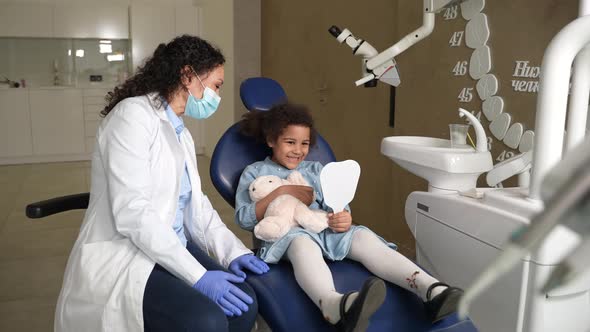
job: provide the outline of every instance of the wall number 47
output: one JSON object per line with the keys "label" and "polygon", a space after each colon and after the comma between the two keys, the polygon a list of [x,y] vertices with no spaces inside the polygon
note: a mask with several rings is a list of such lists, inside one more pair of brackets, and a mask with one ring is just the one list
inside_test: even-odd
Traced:
{"label": "wall number 47", "polygon": [[465,103],[470,102],[473,98],[473,88],[463,88],[458,96],[459,103],[460,102]]}
{"label": "wall number 47", "polygon": [[449,40],[449,45],[452,47],[457,47],[461,46],[463,38],[464,32],[465,31],[455,31]]}

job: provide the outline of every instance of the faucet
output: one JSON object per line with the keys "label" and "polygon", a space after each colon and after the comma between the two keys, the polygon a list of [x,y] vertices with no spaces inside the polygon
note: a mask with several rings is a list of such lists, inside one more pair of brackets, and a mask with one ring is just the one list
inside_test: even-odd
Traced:
{"label": "faucet", "polygon": [[488,152],[487,145],[487,137],[484,128],[476,117],[465,109],[459,108],[459,117],[467,117],[470,123],[474,128],[476,135],[476,152]]}
{"label": "faucet", "polygon": [[60,76],[59,78],[59,73],[58,60],[56,59],[54,59],[53,64],[53,84],[54,86],[58,86],[61,85]]}

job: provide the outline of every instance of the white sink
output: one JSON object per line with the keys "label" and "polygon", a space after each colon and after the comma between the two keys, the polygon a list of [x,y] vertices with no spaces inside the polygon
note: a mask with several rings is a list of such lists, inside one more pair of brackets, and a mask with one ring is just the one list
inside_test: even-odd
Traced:
{"label": "white sink", "polygon": [[451,148],[450,140],[434,138],[413,136],[392,136],[383,139],[381,145],[381,153],[386,156],[405,169],[416,175],[425,179],[429,182],[429,191],[464,191],[475,188],[479,175],[492,169],[493,165],[490,151],[477,151],[469,145]]}

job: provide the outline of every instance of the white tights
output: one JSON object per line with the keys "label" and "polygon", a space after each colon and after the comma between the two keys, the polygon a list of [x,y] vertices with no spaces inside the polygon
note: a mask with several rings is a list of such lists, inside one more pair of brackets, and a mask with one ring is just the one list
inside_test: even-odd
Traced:
{"label": "white tights", "polygon": [[[359,229],[354,233],[350,250],[346,257],[361,263],[372,273],[381,278],[413,292],[426,301],[426,292],[429,286],[438,281],[429,275],[411,261],[396,251],[391,249],[371,232],[364,229]],[[339,306],[342,295],[335,290],[332,274],[324,260],[320,247],[309,236],[303,235],[293,239],[287,251],[287,257],[292,263],[296,279],[299,285],[304,291],[321,310],[327,320],[334,323],[340,320]],[[432,290],[431,298],[443,291],[444,287],[437,287]],[[347,310],[357,294],[352,294],[346,304]]]}

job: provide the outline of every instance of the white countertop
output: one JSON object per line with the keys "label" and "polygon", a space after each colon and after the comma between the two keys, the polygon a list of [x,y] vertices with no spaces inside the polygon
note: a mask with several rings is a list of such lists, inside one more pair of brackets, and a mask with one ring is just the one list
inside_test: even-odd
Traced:
{"label": "white countertop", "polygon": [[47,86],[28,86],[25,88],[11,88],[7,86],[0,84],[0,91],[13,90],[20,90],[24,89],[35,90],[54,90],[77,89],[100,89],[111,90],[115,87],[112,85],[108,85],[104,84],[96,85],[63,85],[55,86],[51,85]]}

